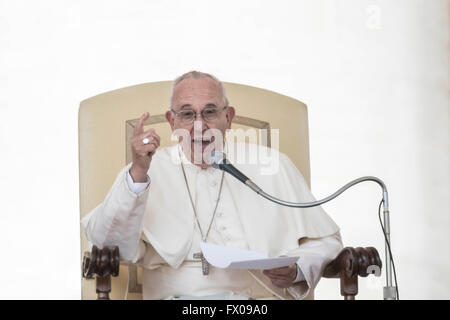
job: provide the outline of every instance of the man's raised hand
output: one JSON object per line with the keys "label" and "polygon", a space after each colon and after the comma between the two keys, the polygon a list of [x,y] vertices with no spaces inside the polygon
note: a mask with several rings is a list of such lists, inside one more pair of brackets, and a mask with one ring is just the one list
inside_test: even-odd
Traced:
{"label": "man's raised hand", "polygon": [[[146,182],[147,173],[149,168],[152,157],[157,149],[160,145],[160,138],[153,128],[151,128],[145,132],[143,126],[145,122],[149,117],[149,113],[147,112],[141,116],[137,125],[134,130],[133,135],[130,140],[132,152],[132,160],[133,162],[130,170],[130,174],[134,182]],[[143,140],[147,138],[149,142],[145,144]]]}

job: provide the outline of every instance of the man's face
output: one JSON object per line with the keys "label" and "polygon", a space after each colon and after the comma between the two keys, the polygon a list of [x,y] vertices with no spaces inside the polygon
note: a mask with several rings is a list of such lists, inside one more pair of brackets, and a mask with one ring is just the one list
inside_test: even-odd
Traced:
{"label": "man's face", "polygon": [[[190,110],[197,113],[195,122],[187,123],[170,111],[166,112],[166,117],[170,124],[173,131],[179,129],[185,129],[190,133],[191,143],[191,150],[199,150],[204,151],[210,143],[214,142],[214,138],[203,134],[209,129],[216,129],[221,132],[223,138],[226,130],[231,128],[231,123],[234,116],[234,107],[228,107],[224,110],[225,104],[219,84],[214,80],[208,77],[198,79],[192,78],[188,78],[178,83],[173,92],[172,109],[177,113],[181,111],[186,111]],[[217,118],[213,121],[205,121],[200,114],[205,108],[209,110],[211,108],[217,108],[218,112]]]}

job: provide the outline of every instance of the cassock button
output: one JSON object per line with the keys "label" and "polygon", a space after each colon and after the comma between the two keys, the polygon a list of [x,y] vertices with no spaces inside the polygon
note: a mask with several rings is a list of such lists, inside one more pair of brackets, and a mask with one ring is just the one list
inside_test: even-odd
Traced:
{"label": "cassock button", "polygon": [[213,182],[212,180],[210,184],[211,186],[212,187],[218,186],[217,185],[217,181],[213,180]]}

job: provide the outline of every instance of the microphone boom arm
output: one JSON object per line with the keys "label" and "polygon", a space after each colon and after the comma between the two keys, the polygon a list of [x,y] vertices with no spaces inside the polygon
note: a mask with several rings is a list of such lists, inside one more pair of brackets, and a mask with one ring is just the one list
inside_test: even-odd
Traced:
{"label": "microphone boom arm", "polygon": [[371,181],[375,182],[381,186],[383,195],[383,220],[385,235],[385,244],[386,274],[386,287],[384,287],[383,294],[385,300],[391,300],[396,299],[396,292],[395,287],[392,286],[392,273],[391,256],[389,248],[390,242],[390,234],[389,211],[388,194],[387,189],[383,181],[376,177],[370,176],[366,176],[354,180],[346,184],[334,193],[327,197],[313,202],[303,203],[297,203],[285,201],[272,196],[266,193],[253,182],[249,179],[244,182],[247,186],[260,195],[265,198],[280,205],[297,208],[308,208],[318,206],[332,200],[341,194],[349,188],[359,183],[366,181]]}
{"label": "microphone boom arm", "polygon": [[211,165],[215,168],[226,171],[228,173],[245,184],[254,191],[263,197],[271,201],[284,206],[299,208],[306,208],[318,206],[334,199],[352,186],[364,181],[373,181],[380,185],[382,189],[383,207],[383,212],[384,228],[382,224],[385,237],[385,253],[387,269],[386,270],[386,287],[384,287],[383,293],[384,299],[389,300],[398,298],[396,288],[392,286],[392,259],[390,251],[390,234],[389,211],[388,194],[386,186],[381,179],[371,176],[367,176],[356,179],[348,183],[331,195],[320,200],[306,203],[297,203],[285,201],[274,197],[266,193],[252,181],[230,163],[228,162],[224,153],[220,152],[214,152],[211,156]]}

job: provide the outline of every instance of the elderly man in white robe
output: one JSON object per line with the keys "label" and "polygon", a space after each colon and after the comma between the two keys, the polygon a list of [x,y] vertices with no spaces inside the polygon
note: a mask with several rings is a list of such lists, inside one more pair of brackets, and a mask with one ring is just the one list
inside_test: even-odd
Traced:
{"label": "elderly man in white robe", "polygon": [[[325,267],[342,249],[339,228],[321,207],[303,209],[283,207],[265,200],[231,176],[213,168],[202,155],[217,142],[208,131],[220,132],[223,136],[230,127],[236,111],[228,103],[222,83],[210,74],[193,71],[181,76],[174,81],[170,102],[171,109],[165,115],[173,131],[187,132],[177,145],[157,150],[161,139],[152,127],[145,132],[143,127],[149,113],[142,114],[131,140],[133,161],[121,170],[105,199],[82,220],[89,242],[97,246],[119,246],[121,259],[138,264],[143,268],[143,299],[311,299]],[[246,151],[263,153],[278,164],[273,174],[261,174],[261,163],[235,163],[236,167],[248,176],[267,193],[292,202],[309,202],[315,200],[302,175],[286,155],[265,147],[246,144]],[[268,253],[269,257],[298,256],[298,262],[288,266],[264,271],[226,268],[205,267],[202,259],[200,244],[202,242]]]}

